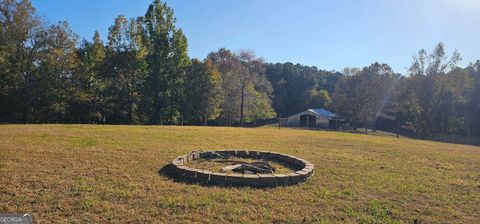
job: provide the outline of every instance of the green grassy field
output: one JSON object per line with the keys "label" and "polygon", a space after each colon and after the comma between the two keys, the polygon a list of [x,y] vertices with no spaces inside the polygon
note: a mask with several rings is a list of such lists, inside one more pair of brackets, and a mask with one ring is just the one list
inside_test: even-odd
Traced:
{"label": "green grassy field", "polygon": [[[416,218],[423,223],[480,223],[480,147],[432,142],[393,137],[318,131],[266,128],[253,129],[241,128],[153,126],[32,125],[2,125],[0,129],[0,212],[31,212],[39,223],[121,223],[125,222],[148,223],[198,222],[273,223],[412,223]],[[172,181],[157,172],[177,156],[199,149],[225,149],[237,148],[275,151],[290,154],[311,161],[315,166],[315,175],[300,185],[268,189],[208,187]]]}

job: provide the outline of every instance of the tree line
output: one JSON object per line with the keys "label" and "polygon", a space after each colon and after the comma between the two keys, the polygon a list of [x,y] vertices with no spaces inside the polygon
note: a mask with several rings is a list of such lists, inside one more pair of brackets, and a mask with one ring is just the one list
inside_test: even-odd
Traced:
{"label": "tree line", "polygon": [[265,74],[266,64],[252,53],[245,51],[237,53],[224,49],[212,53],[204,60],[190,59],[187,53],[188,43],[181,29],[176,27],[176,19],[171,8],[161,1],[156,0],[149,6],[145,16],[130,19],[121,15],[117,17],[109,28],[107,42],[103,43],[99,33],[95,33],[91,41],[84,40],[78,43],[78,36],[71,30],[66,22],[50,25],[38,17],[32,4],[27,0],[2,0],[0,4],[1,41],[0,58],[1,62],[0,95],[0,113],[2,122],[17,123],[96,123],[119,124],[176,124],[180,123],[203,124],[212,121],[235,124],[271,118],[276,116],[271,104],[272,88]]}
{"label": "tree line", "polygon": [[430,54],[422,49],[413,58],[412,64],[408,70],[408,74],[404,76],[394,72],[391,67],[386,64],[376,63],[362,69],[354,68],[347,68],[344,77],[338,84],[333,94],[331,108],[348,118],[355,125],[371,128],[374,130],[379,126],[383,129],[398,131],[417,136],[429,137],[435,134],[453,134],[469,136],[480,136],[480,61],[469,64],[466,68],[461,68],[456,65],[461,59],[460,54],[455,51],[449,57],[445,51],[443,43],[439,43]]}
{"label": "tree line", "polygon": [[119,15],[111,24],[105,43],[97,31],[90,41],[79,39],[66,22],[50,24],[39,17],[29,0],[0,0],[0,123],[76,123],[230,125],[242,126],[277,117],[285,117],[309,108],[327,108],[348,119],[353,127],[362,127],[400,130],[417,135],[426,135],[438,133],[480,136],[480,62],[472,63],[465,68],[458,67],[457,62],[462,58],[455,52],[448,58],[442,42],[429,54],[423,49],[415,56],[407,74],[399,75],[387,64],[376,62],[364,68],[346,68],[341,72],[327,71],[311,66],[289,63],[267,63],[252,52],[246,51],[235,52],[223,48],[209,54],[202,60],[190,58],[187,52],[188,42],[181,28],[177,27],[173,11],[166,3],[156,0],[150,5],[144,16],[131,18]]}

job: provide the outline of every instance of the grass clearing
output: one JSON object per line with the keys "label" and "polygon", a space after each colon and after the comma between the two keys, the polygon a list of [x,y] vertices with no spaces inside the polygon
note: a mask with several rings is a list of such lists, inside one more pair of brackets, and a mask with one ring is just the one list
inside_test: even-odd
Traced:
{"label": "grass clearing", "polygon": [[[199,222],[272,223],[410,223],[417,219],[424,223],[476,223],[480,217],[480,147],[380,136],[320,131],[266,128],[181,127],[173,126],[28,125],[2,125],[0,129],[0,212],[31,212],[39,223],[131,222],[146,223]],[[207,187],[199,185],[176,182],[158,174],[159,170],[177,156],[186,154],[194,150],[226,149],[225,148],[275,151],[303,158],[315,164],[315,175],[300,185],[267,189]]]}

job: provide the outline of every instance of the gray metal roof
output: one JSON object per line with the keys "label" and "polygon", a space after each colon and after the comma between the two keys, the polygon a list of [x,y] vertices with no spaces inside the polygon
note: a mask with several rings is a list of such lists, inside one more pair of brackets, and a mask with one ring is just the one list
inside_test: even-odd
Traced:
{"label": "gray metal roof", "polygon": [[337,115],[329,111],[322,108],[318,108],[320,109],[309,109],[293,115],[288,116],[290,117],[297,116],[305,114],[312,114],[312,115],[324,117],[331,118]]}
{"label": "gray metal roof", "polygon": [[318,109],[308,109],[310,110],[317,114],[322,115],[320,116],[325,116],[330,118],[335,116],[337,115],[327,110],[320,108]]}

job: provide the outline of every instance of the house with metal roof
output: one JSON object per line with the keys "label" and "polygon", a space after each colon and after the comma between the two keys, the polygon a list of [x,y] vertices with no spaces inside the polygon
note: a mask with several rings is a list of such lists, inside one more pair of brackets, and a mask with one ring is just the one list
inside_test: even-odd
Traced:
{"label": "house with metal roof", "polygon": [[284,123],[288,126],[293,126],[314,127],[321,127],[328,128],[329,126],[330,119],[336,116],[337,115],[327,110],[321,108],[319,109],[309,109],[296,114],[290,116],[285,119]]}

